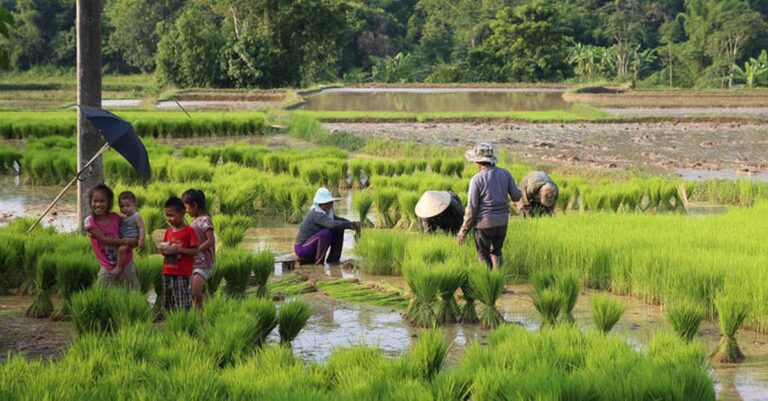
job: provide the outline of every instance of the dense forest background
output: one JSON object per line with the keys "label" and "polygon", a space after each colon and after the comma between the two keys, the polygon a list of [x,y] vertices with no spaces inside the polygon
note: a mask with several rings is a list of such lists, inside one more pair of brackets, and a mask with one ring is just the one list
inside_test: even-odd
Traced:
{"label": "dense forest background", "polygon": [[[329,0],[105,0],[103,6],[103,56],[105,71],[115,73],[154,72],[159,83],[188,87],[271,87],[304,86],[326,82],[554,82],[629,81],[647,86],[701,87],[768,86],[768,0]],[[0,0],[14,19],[9,37],[0,36],[0,45],[6,48],[9,68],[18,71],[50,67],[71,68],[75,63],[75,0]]]}

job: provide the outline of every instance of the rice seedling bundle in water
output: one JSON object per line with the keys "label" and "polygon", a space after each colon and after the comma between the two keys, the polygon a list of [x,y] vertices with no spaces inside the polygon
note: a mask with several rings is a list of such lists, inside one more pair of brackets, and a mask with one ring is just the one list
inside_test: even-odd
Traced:
{"label": "rice seedling bundle in water", "polygon": [[57,260],[54,255],[44,255],[37,260],[37,266],[35,280],[37,291],[33,300],[25,314],[30,317],[45,318],[50,316],[53,312],[53,306],[51,294],[56,281],[56,264]]}
{"label": "rice seedling bundle in water", "polygon": [[296,224],[301,222],[313,196],[314,188],[307,186],[297,186],[292,187],[289,193],[291,213],[287,220],[289,223]]}
{"label": "rice seedling bundle in water", "polygon": [[606,296],[596,295],[592,297],[591,302],[592,312],[594,321],[599,331],[605,334],[609,332],[620,319],[623,314],[625,307],[616,301]]}
{"label": "rice seedling bundle in water", "polygon": [[421,197],[418,193],[410,192],[403,192],[398,195],[398,203],[400,214],[400,219],[396,225],[396,228],[412,230],[418,227],[419,221],[415,213],[415,207]]}
{"label": "rice seedling bundle in water", "polygon": [[150,322],[152,318],[152,311],[146,299],[136,291],[128,291],[118,288],[110,288],[100,285],[96,285],[89,289],[75,294],[72,298],[71,315],[76,328],[80,335],[91,333],[112,333],[123,327],[140,322]]}
{"label": "rice seedling bundle in water", "polygon": [[466,324],[475,324],[479,322],[475,304],[475,300],[471,286],[470,279],[470,275],[472,275],[474,269],[483,267],[474,267],[470,266],[464,268],[463,280],[460,286],[463,296],[464,302],[460,307],[460,322]]}
{"label": "rice seedling bundle in water", "polygon": [[219,367],[231,365],[243,360],[252,354],[257,345],[257,340],[260,336],[258,321],[240,310],[220,315],[213,323],[205,325],[202,334],[203,341],[209,353],[214,359]]}
{"label": "rice seedling bundle in water", "polygon": [[390,190],[374,190],[373,195],[373,202],[376,209],[376,216],[377,220],[376,223],[378,228],[389,228],[393,227],[392,214],[392,209],[395,205],[397,200],[397,192]]}
{"label": "rice seedling bundle in water", "polygon": [[[143,257],[135,257],[134,260],[136,271],[140,286],[139,291],[143,294],[147,294],[150,290],[154,290],[159,296],[162,291],[162,272],[163,258],[156,256],[145,256]],[[161,283],[157,287],[156,283]]]}
{"label": "rice seedling bundle in water", "polygon": [[552,288],[546,288],[548,289],[537,290],[532,296],[532,301],[535,308],[542,318],[542,326],[554,326],[563,308],[564,296],[560,291]]}
{"label": "rice seedling bundle in water", "polygon": [[258,284],[257,296],[260,297],[265,298],[269,296],[269,292],[268,283],[270,275],[274,272],[275,262],[275,256],[273,252],[269,250],[264,250],[254,255],[253,260],[253,273],[257,286]]}
{"label": "rice seedling bundle in water", "polygon": [[437,324],[437,317],[434,311],[435,303],[440,284],[438,275],[427,266],[411,263],[404,266],[403,269],[406,281],[413,295],[411,302],[406,310],[405,317],[415,326],[431,328]]}
{"label": "rice seedling bundle in water", "polygon": [[3,144],[0,144],[0,174],[15,174],[17,167],[21,165],[22,155],[21,151],[11,146]]}
{"label": "rice seedling bundle in water", "polygon": [[536,272],[530,276],[530,282],[533,287],[535,291],[541,291],[552,287],[555,285],[557,278],[555,273],[551,270],[541,270]]}
{"label": "rice seedling bundle in water", "polygon": [[569,323],[574,323],[575,321],[572,312],[576,304],[581,287],[581,284],[578,278],[574,273],[568,272],[563,272],[558,275],[555,287],[561,294],[563,298],[561,314],[562,319]]}
{"label": "rice seedling bundle in water", "polygon": [[698,332],[699,327],[705,316],[705,312],[704,308],[691,301],[678,301],[667,306],[666,311],[667,320],[677,334],[684,340],[688,342],[692,341]]}
{"label": "rice seedling bundle in water", "polygon": [[424,380],[431,381],[441,370],[449,349],[449,345],[446,340],[443,331],[438,329],[427,329],[420,332],[416,341],[411,347],[406,357],[407,364],[416,376]]}
{"label": "rice seedling bundle in water", "polygon": [[458,289],[465,280],[465,271],[458,265],[448,262],[448,263],[436,266],[433,270],[437,276],[440,298],[437,310],[437,319],[439,324],[454,323],[458,322],[460,317],[459,308],[454,295]]}
{"label": "rice seedling bundle in water", "polygon": [[166,329],[174,333],[183,334],[187,334],[191,336],[196,337],[201,333],[201,321],[202,317],[200,312],[193,308],[194,309],[186,310],[178,309],[168,312],[165,317],[165,325]]}
{"label": "rice seedling bundle in water", "polygon": [[0,236],[0,294],[6,294],[8,289],[19,287],[26,277],[23,260],[25,242],[18,234],[14,234],[2,232]]}
{"label": "rice seedling bundle in water", "polygon": [[401,274],[402,265],[405,257],[406,242],[409,237],[405,234],[384,230],[366,230],[357,242],[355,248],[355,252],[362,257],[362,270],[367,273],[381,275],[394,275]]}
{"label": "rice seedling bundle in water", "polygon": [[76,252],[59,256],[56,263],[56,280],[58,288],[63,300],[52,316],[56,320],[67,320],[70,318],[71,298],[75,293],[90,287],[94,282],[100,268],[98,264],[92,255],[82,254]]}
{"label": "rice seedling bundle in water", "polygon": [[496,328],[504,322],[503,318],[496,306],[497,300],[503,295],[505,279],[503,272],[497,270],[481,269],[475,269],[470,274],[470,286],[474,298],[482,303],[484,307],[480,310],[480,320],[482,328],[492,329]]}
{"label": "rice seedling bundle in water", "polygon": [[218,253],[215,270],[219,270],[223,278],[226,282],[224,289],[224,293],[229,296],[235,298],[242,298],[246,291],[251,274],[253,263],[253,256],[247,250],[236,248],[227,248]]}
{"label": "rice seedling bundle in water", "polygon": [[747,299],[739,297],[739,294],[726,294],[721,292],[716,296],[715,303],[717,310],[719,323],[723,336],[717,350],[713,356],[713,360],[717,362],[730,363],[738,363],[744,361],[744,356],[738,345],[736,338],[736,334],[750,312],[750,307]]}
{"label": "rice seedling bundle in water", "polygon": [[240,310],[245,313],[250,317],[255,319],[258,330],[254,339],[256,345],[260,346],[266,343],[267,338],[272,331],[277,327],[279,321],[277,311],[274,302],[268,299],[262,298],[246,298],[239,306]]}
{"label": "rice seedling bundle in water", "polygon": [[371,208],[373,204],[373,199],[369,192],[358,192],[353,195],[353,208],[358,212],[359,220],[366,227],[373,227],[373,222],[369,219],[369,215]]}
{"label": "rice seedling bundle in water", "polygon": [[305,302],[297,300],[293,300],[284,303],[280,308],[279,317],[279,324],[278,328],[280,336],[280,340],[281,344],[289,345],[306,325],[312,314],[310,305]]}

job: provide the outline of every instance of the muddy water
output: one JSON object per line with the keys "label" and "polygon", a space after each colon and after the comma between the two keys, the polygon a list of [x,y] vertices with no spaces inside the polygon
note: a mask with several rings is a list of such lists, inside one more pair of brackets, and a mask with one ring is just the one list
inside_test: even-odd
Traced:
{"label": "muddy water", "polygon": [[366,111],[423,113],[444,112],[524,111],[559,110],[570,110],[571,105],[562,99],[560,91],[531,91],[491,89],[440,90],[399,88],[401,89],[331,89],[307,97],[303,108],[310,110],[337,111]]}
{"label": "muddy water", "polygon": [[[20,177],[0,175],[0,225],[9,220],[19,217],[37,217],[57,195],[61,188],[53,186],[33,186],[24,184]],[[70,190],[57,204],[43,221],[43,225],[54,226],[57,230],[66,232],[75,230],[77,226],[76,196],[74,190]]]}
{"label": "muddy water", "polygon": [[515,159],[521,159],[536,163],[612,168],[634,168],[654,173],[660,172],[673,173],[680,169],[699,171],[731,169],[740,177],[758,174],[764,171],[768,165],[768,138],[765,134],[768,124],[713,123],[575,124],[539,124],[517,123],[468,124],[392,123],[386,124],[334,123],[324,125],[332,131],[348,133],[365,138],[411,141],[466,148],[480,141],[488,141],[502,148],[502,152]]}
{"label": "muddy water", "polygon": [[[407,350],[419,331],[411,327],[401,316],[401,311],[365,305],[355,305],[339,302],[318,294],[310,294],[306,299],[313,304],[314,315],[296,341],[294,348],[302,358],[320,363],[336,348],[361,343],[378,346],[389,356],[398,356]],[[768,336],[744,330],[737,335],[739,343],[747,358],[745,363],[737,365],[716,364],[712,368],[719,400],[768,400]],[[628,297],[614,297],[628,306],[625,313],[612,332],[623,337],[638,350],[643,351],[654,333],[661,330],[671,330],[665,320],[662,309]],[[540,328],[540,320],[530,300],[531,288],[526,285],[509,286],[499,303],[506,321],[520,324],[532,331]],[[470,341],[485,342],[487,331],[474,327],[454,325],[445,328],[446,334],[452,345],[447,364],[452,365],[458,361]],[[355,271],[338,267],[322,270],[301,266],[299,270],[315,279],[327,277],[358,277],[364,280],[384,281],[401,288],[406,287],[402,277],[368,277]],[[583,330],[594,330],[589,301],[590,293],[582,293],[574,310],[575,321]],[[715,350],[720,339],[720,331],[714,323],[703,323],[698,337],[709,350]]]}

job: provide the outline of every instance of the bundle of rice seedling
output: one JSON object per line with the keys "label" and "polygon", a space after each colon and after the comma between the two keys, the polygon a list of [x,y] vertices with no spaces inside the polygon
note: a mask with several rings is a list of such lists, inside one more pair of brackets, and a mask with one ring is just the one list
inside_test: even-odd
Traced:
{"label": "bundle of rice seedling", "polygon": [[253,255],[244,249],[234,248],[228,248],[222,250],[217,256],[217,258],[215,270],[219,270],[226,283],[224,290],[226,295],[235,298],[243,298],[251,276],[251,269],[253,265]]}
{"label": "bundle of rice seedling", "polygon": [[212,295],[216,294],[219,289],[221,283],[223,279],[223,276],[221,271],[218,267],[214,267],[211,273],[211,277],[206,280],[206,289],[208,293]]}
{"label": "bundle of rice seedling", "polygon": [[535,291],[539,291],[550,288],[554,286],[557,278],[555,274],[552,270],[539,270],[532,274],[529,280]]}
{"label": "bundle of rice seedling", "polygon": [[594,321],[599,331],[605,334],[609,332],[620,319],[626,307],[606,296],[602,296],[594,295],[591,300],[592,312]]}
{"label": "bundle of rice seedling", "polygon": [[240,310],[255,320],[258,328],[256,335],[254,338],[255,345],[260,346],[266,343],[267,338],[279,323],[277,310],[273,301],[263,298],[248,298],[240,303]]}
{"label": "bundle of rice seedling", "polygon": [[0,236],[0,294],[7,294],[8,288],[15,288],[19,286],[25,278],[25,274],[23,262],[23,253],[25,242],[21,237],[11,234]]}
{"label": "bundle of rice seedling", "polygon": [[140,292],[143,294],[147,294],[152,288],[159,297],[162,290],[162,273],[163,257],[149,256],[147,257],[138,257],[134,258],[134,263],[140,286]]}
{"label": "bundle of rice seedling", "polygon": [[362,259],[362,270],[367,273],[381,275],[393,275],[400,274],[402,265],[404,261],[407,242],[408,238],[406,234],[385,230],[369,230],[362,235],[355,245],[355,251]]}
{"label": "bundle of rice seedling", "polygon": [[21,284],[20,290],[24,293],[31,293],[35,291],[37,287],[37,275],[38,259],[46,255],[52,255],[56,246],[58,241],[57,237],[44,232],[39,233],[35,232],[26,239],[23,249],[24,275],[26,278]]}
{"label": "bundle of rice seedling", "polygon": [[437,317],[434,311],[434,306],[439,287],[439,279],[436,273],[430,269],[422,265],[410,263],[404,266],[403,270],[407,284],[414,295],[406,311],[405,316],[413,325],[423,327],[434,327],[437,323]]}
{"label": "bundle of rice seedling", "polygon": [[297,300],[284,302],[280,309],[279,316],[279,324],[278,328],[281,344],[288,345],[293,341],[309,320],[312,314],[310,305],[305,302]]}
{"label": "bundle of rice seedling", "polygon": [[427,329],[420,332],[417,339],[411,347],[406,357],[406,363],[415,376],[424,380],[431,381],[436,374],[438,374],[446,358],[449,346],[442,331],[438,329]]}
{"label": "bundle of rice seedling", "polygon": [[700,325],[705,316],[705,309],[699,305],[691,301],[674,302],[666,307],[667,320],[674,330],[681,338],[687,342],[691,342],[696,335]]}
{"label": "bundle of rice seedling", "polygon": [[45,318],[50,316],[53,311],[53,305],[51,297],[51,293],[56,281],[56,265],[57,259],[54,255],[48,254],[41,257],[37,261],[37,266],[35,278],[35,283],[37,291],[33,300],[25,314],[30,317]]}
{"label": "bundle of rice seedling", "polygon": [[290,224],[296,224],[301,222],[305,213],[307,206],[312,198],[314,192],[312,187],[304,186],[294,186],[289,193],[291,212],[287,220]]}
{"label": "bundle of rice seedling", "polygon": [[437,319],[439,324],[452,323],[458,322],[460,317],[459,308],[454,295],[458,289],[465,280],[465,271],[454,264],[443,264],[435,268],[434,271],[437,276],[438,286],[440,297],[440,301],[438,305]]}
{"label": "bundle of rice seedling", "polygon": [[561,316],[568,323],[574,323],[575,321],[572,312],[576,304],[581,287],[580,281],[575,274],[569,272],[567,273],[562,273],[558,275],[555,287],[561,294],[563,298]]}
{"label": "bundle of rice seedling", "polygon": [[223,248],[235,248],[243,241],[246,232],[249,227],[251,219],[249,217],[242,215],[221,215],[216,217],[217,227],[218,225],[217,238]]}
{"label": "bundle of rice seedling", "polygon": [[464,301],[460,308],[460,322],[467,324],[474,324],[479,322],[475,304],[475,300],[470,282],[470,276],[475,268],[471,267],[465,269],[462,282],[460,286]]}
{"label": "bundle of rice seedling", "polygon": [[107,288],[101,285],[97,285],[89,289],[78,293],[72,297],[71,316],[79,335],[90,333],[111,333],[116,331],[120,328],[140,322],[150,322],[152,317],[152,311],[146,299],[136,291],[128,291],[118,288]]}
{"label": "bundle of rice seedling", "polygon": [[373,203],[376,208],[376,226],[379,228],[389,228],[393,227],[393,224],[391,212],[392,207],[397,200],[397,192],[387,189],[373,191]]}
{"label": "bundle of rice seedling", "polygon": [[470,284],[473,296],[485,306],[481,311],[480,316],[480,320],[482,328],[492,329],[497,327],[504,322],[503,318],[496,306],[496,303],[503,293],[505,280],[504,274],[500,270],[476,269],[470,273]]}
{"label": "bundle of rice seedling", "polygon": [[219,367],[231,365],[251,355],[256,346],[256,340],[259,336],[259,329],[257,321],[242,311],[224,313],[211,324],[207,319],[202,334],[202,338],[208,352],[214,359]]}
{"label": "bundle of rice seedling", "polygon": [[559,291],[552,288],[548,288],[535,292],[532,296],[533,305],[542,317],[542,326],[554,326],[560,313],[563,308],[564,298],[563,294]]}
{"label": "bundle of rice seedling", "polygon": [[58,288],[63,300],[52,316],[53,320],[69,320],[70,316],[71,298],[75,292],[81,291],[91,286],[94,281],[99,270],[99,266],[93,256],[75,253],[59,255],[56,265],[56,279]]}
{"label": "bundle of rice seedling", "polygon": [[194,308],[189,310],[177,309],[168,312],[165,318],[165,325],[166,329],[174,333],[182,334],[188,334],[191,336],[196,337],[200,334],[201,328],[201,313]]}
{"label": "bundle of rice seedling", "polygon": [[412,230],[418,226],[419,220],[415,213],[415,208],[420,198],[419,193],[409,192],[401,192],[398,196],[398,206],[400,214],[400,218],[395,227],[401,229]]}
{"label": "bundle of rice seedling", "polygon": [[440,371],[432,380],[431,383],[432,396],[435,401],[464,401],[469,399],[472,386],[472,376],[455,370]]}
{"label": "bundle of rice seedling", "polygon": [[211,297],[208,301],[204,303],[203,310],[203,319],[206,324],[214,324],[220,317],[240,310],[240,303],[236,300],[220,295],[216,295]]}
{"label": "bundle of rice seedling", "polygon": [[275,254],[270,250],[264,250],[254,255],[252,268],[255,282],[258,287],[257,296],[260,297],[265,298],[269,296],[268,282],[270,275],[274,272],[275,260]]}
{"label": "bundle of rice seedling", "polygon": [[357,192],[353,197],[353,208],[357,211],[359,216],[359,220],[363,225],[365,227],[373,227],[373,222],[368,218],[373,203],[373,199],[371,195],[367,192]]}
{"label": "bundle of rice seedling", "polygon": [[742,362],[745,358],[738,345],[735,335],[749,314],[750,308],[748,299],[743,297],[740,298],[735,295],[726,295],[723,291],[715,297],[715,303],[718,314],[719,323],[723,336],[717,350],[713,355],[713,360],[717,362],[728,363],[737,363]]}

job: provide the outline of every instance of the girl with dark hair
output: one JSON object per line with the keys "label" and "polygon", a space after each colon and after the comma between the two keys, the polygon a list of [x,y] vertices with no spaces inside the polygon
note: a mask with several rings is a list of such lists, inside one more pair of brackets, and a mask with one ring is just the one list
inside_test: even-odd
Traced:
{"label": "girl with dark hair", "polygon": [[110,286],[117,284],[122,284],[129,288],[138,288],[139,284],[133,260],[132,250],[128,250],[126,254],[125,265],[121,271],[116,271],[117,261],[117,248],[124,245],[132,248],[138,246],[138,238],[120,238],[120,223],[122,219],[119,214],[112,212],[114,197],[113,191],[106,184],[100,184],[89,190],[89,201],[92,214],[84,219],[84,228],[89,235],[94,253],[100,265],[100,269],[97,278],[97,282]]}
{"label": "girl with dark hair", "polygon": [[197,254],[194,261],[194,268],[191,281],[191,297],[194,305],[197,309],[201,308],[204,301],[207,297],[205,290],[205,281],[210,278],[215,260],[215,243],[214,228],[212,220],[208,213],[205,196],[203,191],[196,189],[189,189],[183,193],[182,198],[186,211],[193,219],[191,226],[196,233],[199,245]]}

